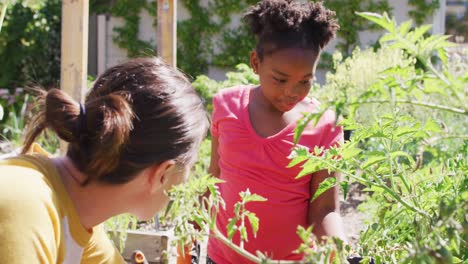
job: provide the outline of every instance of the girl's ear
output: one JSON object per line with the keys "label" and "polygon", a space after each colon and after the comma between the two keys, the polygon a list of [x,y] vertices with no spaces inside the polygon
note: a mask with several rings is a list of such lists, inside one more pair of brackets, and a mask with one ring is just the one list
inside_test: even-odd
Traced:
{"label": "girl's ear", "polygon": [[250,54],[250,65],[252,68],[255,74],[258,74],[258,70],[260,61],[257,53],[256,50],[252,50]]}
{"label": "girl's ear", "polygon": [[175,165],[175,161],[173,160],[168,160],[156,165],[152,166],[149,172],[147,180],[150,187],[151,192],[154,192],[161,188],[165,188],[164,187],[168,179],[168,177],[170,173],[167,173],[172,169],[173,169]]}

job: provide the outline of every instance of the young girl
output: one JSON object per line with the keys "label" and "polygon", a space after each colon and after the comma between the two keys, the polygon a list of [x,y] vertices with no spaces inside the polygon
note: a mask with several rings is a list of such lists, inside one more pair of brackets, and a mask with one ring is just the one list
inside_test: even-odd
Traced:
{"label": "young girl", "polygon": [[[133,59],[109,69],[98,79],[86,98],[85,103],[79,104],[62,91],[54,89],[40,95],[40,111],[32,121],[26,136],[23,155],[0,161],[0,263],[23,264],[27,263],[60,264],[126,263],[107,238],[101,223],[113,216],[124,213],[131,213],[143,220],[152,218],[169,201],[165,191],[185,180],[196,155],[198,146],[208,128],[208,119],[201,100],[196,94],[190,83],[181,73],[156,58]],[[46,127],[52,130],[63,140],[69,143],[66,156],[55,158],[49,156],[32,143]]]}
{"label": "young girl", "polygon": [[[263,0],[248,11],[244,16],[257,40],[256,49],[250,53],[250,60],[253,71],[259,75],[260,86],[240,86],[223,90],[215,96],[212,123],[212,148],[211,173],[226,182],[219,185],[220,192],[226,203],[226,210],[221,210],[217,218],[217,227],[226,234],[226,226],[234,215],[233,206],[239,199],[239,192],[247,189],[268,199],[268,201],[247,204],[247,209],[255,213],[260,218],[260,228],[256,238],[248,228],[248,242],[244,245],[246,250],[254,254],[259,251],[276,260],[300,260],[302,256],[292,252],[300,246],[300,240],[296,232],[298,225],[306,227],[312,225],[316,237],[335,236],[345,239],[339,214],[338,189],[334,188],[323,194],[311,204],[311,198],[323,179],[337,176],[324,170],[296,180],[301,167],[286,168],[290,161],[288,157],[294,145],[293,139],[295,124],[304,114],[318,108],[317,100],[307,98],[321,51],[324,47],[335,35],[338,25],[334,18],[334,12],[324,8],[321,3],[302,3],[290,0]],[[333,112],[326,112],[316,125],[310,124],[303,132],[299,144],[312,150],[316,146],[328,148],[342,141],[342,128],[334,126],[336,117]],[[208,247],[209,263],[251,263],[217,240],[210,239]],[[236,235],[233,240],[238,244],[240,236]]]}

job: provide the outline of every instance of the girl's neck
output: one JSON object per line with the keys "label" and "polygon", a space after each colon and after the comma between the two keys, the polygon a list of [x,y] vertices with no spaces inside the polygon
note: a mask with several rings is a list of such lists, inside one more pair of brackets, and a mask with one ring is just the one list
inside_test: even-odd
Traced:
{"label": "girl's neck", "polygon": [[119,190],[118,186],[106,185],[92,182],[85,186],[81,186],[81,183],[86,179],[86,175],[79,171],[68,157],[62,157],[54,160],[54,161],[66,190],[75,208],[77,214],[83,227],[88,230],[97,225],[103,222],[112,216],[125,212],[126,204],[126,197],[122,200],[123,194],[121,193],[117,194]]}

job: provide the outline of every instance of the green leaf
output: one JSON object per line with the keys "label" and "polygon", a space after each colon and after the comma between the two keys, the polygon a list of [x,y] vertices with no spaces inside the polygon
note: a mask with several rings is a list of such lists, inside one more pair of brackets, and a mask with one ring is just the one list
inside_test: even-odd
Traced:
{"label": "green leaf", "polygon": [[427,132],[427,131],[436,132],[441,132],[442,130],[440,126],[437,122],[432,119],[428,119],[424,125],[424,126],[423,130]]}
{"label": "green leaf", "polygon": [[394,34],[386,33],[388,34],[383,35],[379,40],[380,43],[391,42],[391,41],[395,41],[397,38]]}
{"label": "green leaf", "polygon": [[292,160],[291,161],[288,165],[288,169],[289,168],[293,167],[306,160],[309,158],[309,150],[307,147],[301,146],[296,146],[291,153],[288,158]]}
{"label": "green leaf", "polygon": [[390,152],[390,156],[393,158],[400,156],[406,157],[411,164],[414,164],[414,159],[407,153],[403,151],[396,151],[391,153]]}
{"label": "green leaf", "polygon": [[297,144],[299,140],[302,133],[309,123],[313,120],[316,122],[314,122],[315,124],[318,120],[318,119],[322,114],[323,113],[312,112],[310,113],[309,113],[304,117],[299,120],[296,128],[295,129],[294,140],[295,144]]}
{"label": "green leaf", "polygon": [[382,161],[386,159],[386,157],[384,156],[373,156],[375,157],[370,157],[370,158],[366,160],[362,166],[362,170],[364,170],[366,169],[372,165]]}
{"label": "green leaf", "polygon": [[266,198],[261,196],[257,194],[251,194],[246,196],[245,196],[243,200],[245,202],[243,203],[252,202],[263,202],[268,200]]}
{"label": "green leaf", "polygon": [[399,127],[395,130],[394,134],[395,136],[400,137],[404,135],[411,134],[418,132],[418,129],[413,127]]}
{"label": "green leaf", "polygon": [[295,179],[298,179],[304,176],[308,175],[312,173],[320,170],[323,169],[323,165],[321,161],[314,159],[309,159],[304,165],[302,170],[300,172],[296,177]]}
{"label": "green leaf", "polygon": [[353,146],[353,147],[344,148],[341,152],[341,156],[344,160],[348,160],[356,156],[362,152],[362,150]]}
{"label": "green leaf", "polygon": [[237,229],[237,226],[235,225],[237,221],[237,218],[231,218],[229,221],[228,225],[227,226],[227,234],[229,239],[233,239],[232,238],[235,233]]}
{"label": "green leaf", "polygon": [[239,202],[237,202],[234,206],[234,214],[238,215],[236,216],[240,215],[240,211],[242,204]]}
{"label": "green leaf", "polygon": [[239,229],[241,235],[241,239],[245,241],[248,241],[248,237],[246,228],[245,226],[241,226]]}
{"label": "green leaf", "polygon": [[313,198],[311,200],[312,203],[315,200],[322,194],[328,190],[335,186],[337,181],[335,177],[329,177],[327,178],[319,184],[319,186],[317,190],[314,194]]}
{"label": "green leaf", "polygon": [[438,55],[441,60],[443,65],[446,65],[448,61],[448,53],[446,49],[444,48],[439,48],[437,51]]}
{"label": "green leaf", "polygon": [[259,227],[259,218],[253,213],[248,213],[247,216],[249,220],[254,236],[255,237],[256,237]]}
{"label": "green leaf", "polygon": [[368,20],[373,22],[378,25],[390,32],[395,32],[395,23],[394,21],[389,19],[389,18],[386,12],[382,15],[376,13],[366,12],[357,12],[358,15]]}
{"label": "green leaf", "polygon": [[421,26],[416,28],[412,33],[413,34],[408,35],[409,39],[411,42],[415,42],[420,38],[431,28],[432,28],[432,25],[423,25]]}
{"label": "green leaf", "polygon": [[407,20],[409,21],[406,21],[400,24],[399,29],[399,34],[403,36],[407,34],[409,31],[412,25],[412,21],[411,20]]}
{"label": "green leaf", "polygon": [[341,190],[342,188],[343,192],[344,200],[346,200],[348,193],[349,187],[349,183],[346,181],[342,181],[344,182],[340,182]]}

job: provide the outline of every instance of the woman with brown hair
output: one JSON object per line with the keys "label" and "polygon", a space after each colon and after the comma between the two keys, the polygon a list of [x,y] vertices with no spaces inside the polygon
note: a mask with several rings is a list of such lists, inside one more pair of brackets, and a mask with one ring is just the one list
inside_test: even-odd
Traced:
{"label": "woman with brown hair", "polygon": [[[0,263],[125,263],[106,237],[101,225],[107,218],[124,213],[130,213],[143,220],[150,218],[168,203],[166,191],[185,180],[196,156],[198,146],[205,135],[209,124],[207,115],[200,99],[185,76],[157,58],[133,59],[109,69],[98,79],[81,105],[62,91],[55,89],[40,94],[39,111],[31,122],[27,132],[22,155],[0,161]],[[53,158],[45,155],[33,142],[46,128],[51,129],[63,140],[69,143],[66,156]]]}

